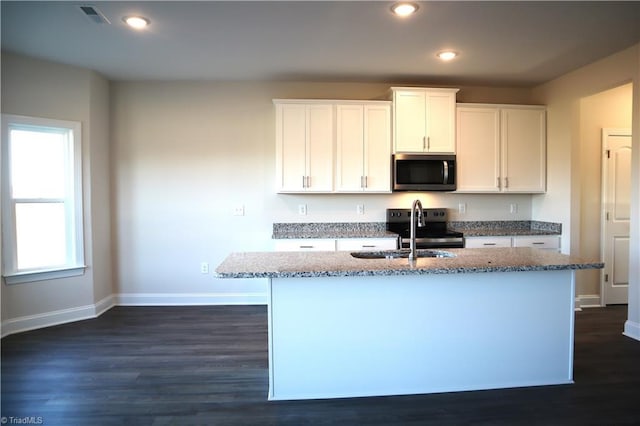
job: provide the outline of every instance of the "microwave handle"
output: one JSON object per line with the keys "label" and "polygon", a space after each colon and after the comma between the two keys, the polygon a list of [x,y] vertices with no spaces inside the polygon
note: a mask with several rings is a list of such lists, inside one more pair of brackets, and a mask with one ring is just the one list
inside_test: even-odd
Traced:
{"label": "microwave handle", "polygon": [[447,184],[449,179],[449,168],[448,161],[444,160],[443,161],[443,184]]}

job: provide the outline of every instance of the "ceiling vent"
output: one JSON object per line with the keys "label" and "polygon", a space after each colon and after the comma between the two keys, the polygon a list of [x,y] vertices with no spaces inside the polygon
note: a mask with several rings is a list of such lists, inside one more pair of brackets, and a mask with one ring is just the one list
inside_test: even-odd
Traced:
{"label": "ceiling vent", "polygon": [[80,10],[93,22],[99,24],[110,24],[110,21],[106,18],[102,12],[93,6],[89,5],[83,5],[79,6]]}

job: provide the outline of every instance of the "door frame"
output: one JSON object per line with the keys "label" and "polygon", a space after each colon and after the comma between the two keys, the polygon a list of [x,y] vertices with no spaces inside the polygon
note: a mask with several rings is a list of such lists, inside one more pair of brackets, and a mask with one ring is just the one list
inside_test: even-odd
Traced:
{"label": "door frame", "polygon": [[[600,251],[601,261],[604,262],[605,258],[606,236],[606,212],[607,214],[605,194],[607,190],[608,162],[604,160],[608,146],[606,143],[609,136],[627,136],[632,137],[632,130],[628,128],[602,128],[601,139],[601,193],[600,206],[601,210],[600,229]],[[602,268],[600,274],[600,304],[602,307],[606,307],[605,294],[605,286],[606,288],[605,275],[606,269]]]}

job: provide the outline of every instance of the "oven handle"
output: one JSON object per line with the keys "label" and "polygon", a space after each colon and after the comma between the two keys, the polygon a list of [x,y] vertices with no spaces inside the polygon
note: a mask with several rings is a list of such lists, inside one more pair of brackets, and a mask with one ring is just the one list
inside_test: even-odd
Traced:
{"label": "oven handle", "polygon": [[449,168],[448,161],[444,160],[443,161],[443,184],[447,184],[448,183],[449,173]]}

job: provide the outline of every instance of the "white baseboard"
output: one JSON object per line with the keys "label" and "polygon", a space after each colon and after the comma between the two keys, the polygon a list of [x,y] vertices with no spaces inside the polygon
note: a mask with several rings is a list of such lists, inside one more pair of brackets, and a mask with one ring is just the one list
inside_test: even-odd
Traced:
{"label": "white baseboard", "polygon": [[4,337],[8,335],[67,323],[77,321],[95,318],[114,306],[114,297],[110,295],[95,304],[54,311],[33,315],[14,318],[3,321],[2,326],[1,336]]}
{"label": "white baseboard", "polygon": [[174,294],[176,293],[140,294],[125,293],[121,294],[111,295],[92,305],[48,312],[40,314],[9,319],[1,323],[1,337],[21,332],[58,325],[71,322],[95,318],[115,306],[178,306],[201,305],[267,305],[267,293],[210,293],[206,294],[198,293]]}
{"label": "white baseboard", "polygon": [[640,341],[640,323],[633,322],[629,320],[628,319],[625,323],[624,330],[623,334],[626,336],[634,339]]}
{"label": "white baseboard", "polygon": [[[580,295],[576,298],[579,300],[579,308],[586,308],[601,307],[601,300],[600,295],[594,294],[588,295]],[[576,302],[576,306],[578,306],[578,302]]]}
{"label": "white baseboard", "polygon": [[258,305],[267,304],[267,293],[184,293],[180,294],[172,293],[122,293],[115,295],[117,301],[116,305],[125,306],[175,306],[198,305]]}

